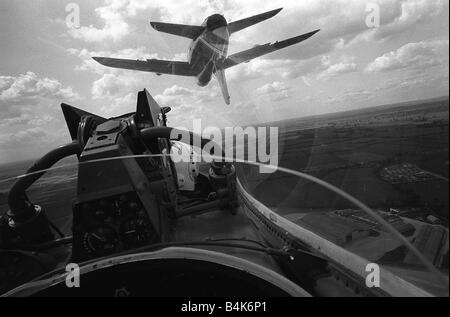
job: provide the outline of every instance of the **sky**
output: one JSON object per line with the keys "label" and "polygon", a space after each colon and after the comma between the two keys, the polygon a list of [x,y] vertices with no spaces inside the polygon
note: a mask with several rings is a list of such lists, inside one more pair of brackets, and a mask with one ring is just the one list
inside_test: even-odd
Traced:
{"label": "sky", "polygon": [[[71,141],[59,106],[63,102],[106,117],[115,116],[134,111],[138,91],[146,88],[162,106],[172,106],[168,121],[171,126],[191,127],[193,119],[202,119],[202,126],[231,127],[361,108],[399,102],[445,96],[449,95],[449,0],[270,0],[184,0],[102,0],[76,1],[54,0],[0,0],[0,163],[36,158],[53,148]],[[96,63],[90,57],[98,56],[140,59],[153,58],[186,60],[189,40],[153,30],[148,22],[155,21],[200,25],[209,14],[220,13],[232,21],[281,7],[282,11],[273,18],[234,34],[230,42],[230,54],[261,44],[282,40],[321,28],[319,33],[302,43],[227,70],[232,105],[225,105],[218,86],[214,80],[206,87],[198,87],[194,78],[112,69]],[[72,14],[79,12],[79,25]]]}

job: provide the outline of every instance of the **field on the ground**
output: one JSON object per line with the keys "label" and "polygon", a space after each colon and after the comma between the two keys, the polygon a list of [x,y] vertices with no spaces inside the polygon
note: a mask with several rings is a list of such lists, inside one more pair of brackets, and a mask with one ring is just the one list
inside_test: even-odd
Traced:
{"label": "field on the ground", "polygon": [[[429,207],[437,214],[448,217],[449,204],[448,193],[448,167],[448,149],[449,105],[448,100],[405,106],[385,107],[313,118],[286,121],[280,124],[280,159],[279,166],[308,173],[334,185],[353,195],[371,207]],[[255,196],[267,205],[277,207],[278,211],[311,208],[343,208],[352,207],[344,200],[327,190],[309,181],[302,180],[298,177],[279,172],[269,175],[260,174],[253,168],[242,168],[240,177]],[[378,172],[381,168],[399,163],[414,163],[422,169],[443,176],[441,180],[395,185],[390,184],[379,177]]]}

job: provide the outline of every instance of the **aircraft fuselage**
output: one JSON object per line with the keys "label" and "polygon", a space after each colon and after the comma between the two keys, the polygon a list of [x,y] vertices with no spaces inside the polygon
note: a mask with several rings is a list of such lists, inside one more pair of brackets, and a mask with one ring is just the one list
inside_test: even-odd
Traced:
{"label": "aircraft fuselage", "polygon": [[229,39],[229,33],[227,27],[227,23],[225,19],[222,15],[216,14],[207,18],[202,25],[206,27],[205,31],[197,38],[193,40],[193,41],[189,48],[188,61],[195,71],[199,86],[206,86],[210,81],[215,70],[215,66],[222,62],[226,59],[228,51]]}

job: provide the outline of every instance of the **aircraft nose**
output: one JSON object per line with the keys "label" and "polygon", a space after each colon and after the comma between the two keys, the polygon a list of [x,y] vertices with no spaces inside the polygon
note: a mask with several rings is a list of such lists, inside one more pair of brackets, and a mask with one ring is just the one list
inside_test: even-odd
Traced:
{"label": "aircraft nose", "polygon": [[215,14],[207,18],[207,26],[208,30],[212,31],[218,28],[222,27],[226,27],[228,23],[227,22],[225,18],[221,15],[219,14]]}

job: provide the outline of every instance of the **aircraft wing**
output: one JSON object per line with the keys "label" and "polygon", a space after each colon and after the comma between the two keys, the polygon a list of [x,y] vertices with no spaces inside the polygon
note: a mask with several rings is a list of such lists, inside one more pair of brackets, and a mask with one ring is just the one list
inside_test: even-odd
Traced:
{"label": "aircraft wing", "polygon": [[170,74],[184,76],[194,76],[195,74],[192,69],[188,62],[174,61],[170,61],[153,59],[149,59],[145,61],[141,60],[135,60],[123,59],[100,57],[93,57],[94,60],[103,65],[109,67],[151,72],[159,74]]}
{"label": "aircraft wing", "polygon": [[283,9],[282,8],[274,10],[264,13],[260,14],[247,18],[233,22],[228,23],[228,30],[230,34],[234,33],[253,25],[261,22],[270,18],[271,18],[277,14]]}
{"label": "aircraft wing", "polygon": [[238,64],[247,62],[253,59],[267,54],[287,47],[304,41],[321,30],[315,30],[315,31],[308,33],[295,37],[282,41],[278,41],[274,43],[269,43],[262,45],[258,45],[252,48],[229,56],[224,62],[223,67],[224,69],[229,68]]}
{"label": "aircraft wing", "polygon": [[167,23],[157,22],[150,22],[151,26],[157,31],[166,33],[178,36],[187,37],[185,38],[195,39],[203,33],[206,27],[201,26],[197,26],[178,24]]}

